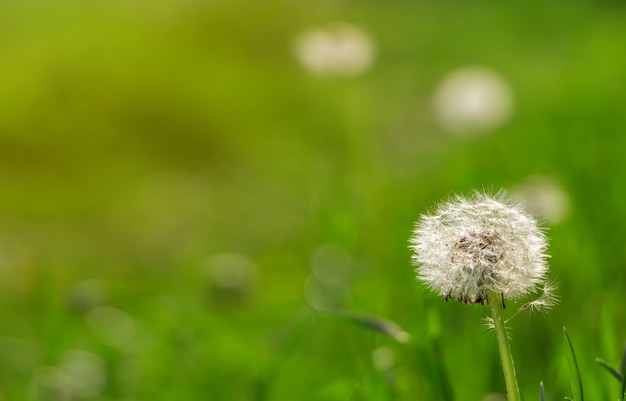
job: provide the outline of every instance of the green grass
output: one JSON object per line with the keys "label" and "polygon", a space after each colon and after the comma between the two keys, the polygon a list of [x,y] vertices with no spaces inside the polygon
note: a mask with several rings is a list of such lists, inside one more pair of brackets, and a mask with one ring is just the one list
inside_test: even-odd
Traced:
{"label": "green grass", "polygon": [[[574,344],[587,399],[615,399],[617,383],[594,358],[617,368],[626,331],[623,303],[626,224],[626,147],[625,82],[626,10],[616,2],[506,5],[487,2],[323,2],[319,3],[222,1],[94,2],[30,0],[0,4],[0,368],[0,400],[60,400],[50,368],[60,366],[68,350],[87,350],[101,359],[108,382],[95,400],[479,400],[488,393],[505,391],[495,339],[480,322],[487,308],[444,302],[415,281],[407,241],[416,218],[450,195],[478,188],[511,188],[532,174],[556,177],[567,191],[573,207],[566,222],[549,227],[551,271],[560,283],[560,304],[546,316],[520,316],[511,322],[511,346],[521,391],[526,400],[540,399],[539,382],[544,381],[547,400],[571,394],[562,330],[565,325]],[[453,69],[466,65],[482,65],[499,72],[511,85],[515,99],[514,118],[493,133],[476,138],[453,138],[440,130],[429,106],[439,80]],[[305,29],[337,20],[349,22],[367,31],[377,43],[377,60],[370,70],[356,78],[315,79],[302,70],[290,52],[294,38]],[[366,316],[381,316],[411,335],[406,345],[363,325],[330,318],[310,308],[305,287],[324,305]],[[245,287],[218,288],[207,272],[215,254],[244,254],[254,267]],[[133,319],[133,335],[115,344],[116,325],[100,330],[89,324],[89,311],[96,305],[118,308]],[[312,256],[325,243],[341,250],[325,261],[345,270],[339,284],[316,284],[311,275]],[[394,361],[384,369],[373,362],[372,353],[382,347]],[[77,290],[87,280],[97,280],[101,293]]]}

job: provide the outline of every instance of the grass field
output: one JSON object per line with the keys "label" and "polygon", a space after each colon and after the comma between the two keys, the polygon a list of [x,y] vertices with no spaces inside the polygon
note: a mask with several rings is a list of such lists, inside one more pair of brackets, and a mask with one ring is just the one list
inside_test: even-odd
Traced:
{"label": "grass field", "polygon": [[[551,274],[559,283],[560,303],[546,315],[521,315],[511,322],[511,343],[521,390],[526,400],[539,400],[539,381],[545,382],[547,400],[571,396],[563,330],[565,326],[575,347],[587,400],[617,400],[620,384],[594,361],[598,356],[617,368],[626,336],[626,156],[626,8],[618,1],[508,4],[484,1],[352,1],[234,0],[78,1],[8,0],[0,3],[0,366],[0,400],[230,400],[490,400],[505,392],[495,337],[483,325],[486,307],[444,301],[416,280],[408,242],[415,220],[455,193],[468,194],[474,189],[513,191],[533,177],[543,177],[561,188],[570,206],[560,222],[547,221]],[[433,109],[433,100],[447,74],[472,65],[490,70],[504,81],[512,99],[510,113],[501,122],[466,133],[449,133]],[[338,22],[349,24],[370,40],[371,62],[356,73],[313,74],[297,59],[297,38],[314,29],[331,29]],[[408,342],[380,332],[380,328],[408,332]]]}

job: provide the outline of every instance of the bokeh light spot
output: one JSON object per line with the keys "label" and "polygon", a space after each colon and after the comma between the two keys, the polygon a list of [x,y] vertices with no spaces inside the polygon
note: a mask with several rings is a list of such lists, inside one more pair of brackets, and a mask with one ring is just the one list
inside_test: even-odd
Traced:
{"label": "bokeh light spot", "polygon": [[513,113],[513,98],[511,89],[504,79],[494,72],[488,69],[480,67],[466,67],[452,72],[444,78],[437,89],[434,99],[434,105],[435,115],[439,123],[444,130],[452,134],[465,135],[495,130],[505,123]]}
{"label": "bokeh light spot", "polygon": [[364,32],[354,27],[344,23],[337,23],[328,27],[312,30],[304,33],[296,40],[295,53],[303,67],[313,75],[320,76],[336,76],[353,77],[365,72],[373,63],[375,55],[375,49],[372,39]]}

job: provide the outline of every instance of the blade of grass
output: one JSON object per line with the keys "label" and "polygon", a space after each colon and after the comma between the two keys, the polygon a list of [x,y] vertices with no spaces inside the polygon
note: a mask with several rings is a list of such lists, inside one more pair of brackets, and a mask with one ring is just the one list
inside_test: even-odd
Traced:
{"label": "blade of grass", "polygon": [[445,364],[440,342],[438,338],[433,338],[431,344],[434,358],[436,374],[440,382],[442,395],[441,394],[441,399],[447,401],[452,401],[455,399],[454,394],[449,376]]}
{"label": "blade of grass", "polygon": [[621,400],[624,401],[624,398],[626,398],[626,343],[624,343],[624,348],[622,351],[622,392],[619,396],[623,399]]}
{"label": "blade of grass", "polygon": [[439,315],[435,309],[429,309],[427,312],[428,334],[430,339],[431,348],[434,362],[434,373],[440,384],[441,388],[441,399],[445,401],[454,401],[455,399],[454,393],[448,371],[445,364],[445,360],[440,340],[441,330],[441,324]]}
{"label": "blade of grass", "polygon": [[546,401],[545,395],[545,391],[543,382],[540,382],[540,400],[542,401]]}
{"label": "blade of grass", "polygon": [[400,343],[407,343],[410,339],[409,334],[394,322],[378,316],[360,313],[347,310],[320,310],[319,312],[331,317],[346,321],[351,322],[366,328],[372,330],[386,334],[393,338]]}
{"label": "blade of grass", "polygon": [[574,401],[584,401],[583,394],[583,390],[581,378],[580,373],[575,354],[573,346],[564,326],[564,332],[567,344],[567,358],[570,375],[570,378]]}
{"label": "blade of grass", "polygon": [[602,366],[613,376],[621,383],[623,381],[623,377],[618,371],[603,360],[599,358],[596,358],[596,362],[597,362]]}

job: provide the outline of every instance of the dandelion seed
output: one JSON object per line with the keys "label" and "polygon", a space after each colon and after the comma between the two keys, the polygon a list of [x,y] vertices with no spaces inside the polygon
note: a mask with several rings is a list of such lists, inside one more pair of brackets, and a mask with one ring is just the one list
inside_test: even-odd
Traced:
{"label": "dandelion seed", "polygon": [[484,327],[485,326],[489,331],[495,330],[495,323],[492,317],[487,316],[482,319]]}
{"label": "dandelion seed", "polygon": [[523,305],[521,309],[528,310],[532,310],[540,313],[544,313],[551,309],[554,305],[558,303],[559,298],[555,291],[558,287],[557,283],[547,281],[544,285],[541,293],[538,298]]}
{"label": "dandelion seed", "polygon": [[[502,300],[517,300],[535,291],[538,286],[550,289],[545,278],[548,269],[546,259],[547,240],[545,235],[531,215],[506,199],[502,192],[494,197],[477,192],[470,198],[458,197],[439,206],[434,215],[423,215],[416,225],[410,243],[414,252],[413,261],[417,266],[417,276],[429,287],[437,292],[447,300],[454,299],[466,303],[485,303],[490,294],[502,294]],[[534,306],[548,305],[549,296]]]}

